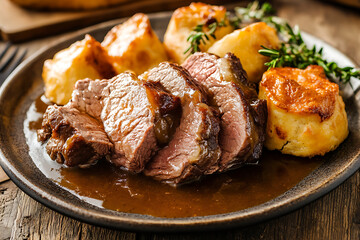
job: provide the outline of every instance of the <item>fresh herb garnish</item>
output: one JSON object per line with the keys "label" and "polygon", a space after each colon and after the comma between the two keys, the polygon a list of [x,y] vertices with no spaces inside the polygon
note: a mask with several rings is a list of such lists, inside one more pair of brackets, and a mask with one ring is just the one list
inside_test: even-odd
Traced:
{"label": "fresh herb garnish", "polygon": [[[259,51],[259,53],[270,58],[269,62],[264,64],[270,68],[279,67],[294,67],[303,69],[310,65],[319,65],[323,67],[327,77],[333,80],[336,79],[343,83],[348,83],[352,77],[360,79],[360,71],[352,67],[340,67],[334,62],[329,62],[323,58],[323,48],[317,49],[315,45],[309,49],[303,40],[300,32],[297,26],[293,28],[283,19],[273,15],[275,12],[271,4],[265,3],[261,5],[258,1],[254,1],[245,8],[235,7],[235,15],[228,12],[227,17],[230,24],[236,29],[254,22],[264,22],[276,29],[282,42],[279,49],[271,49],[264,46]],[[200,43],[204,44],[212,38],[216,39],[215,32],[218,28],[226,26],[225,19],[220,22],[213,18],[212,21],[205,24],[200,24],[195,27],[187,39],[190,45],[184,54],[188,53],[191,54],[200,51]],[[203,30],[207,27],[208,31]]]}
{"label": "fresh herb garnish", "polygon": [[295,67],[303,69],[310,65],[317,65],[322,66],[327,76],[332,79],[339,79],[340,82],[344,83],[348,83],[352,77],[360,79],[360,71],[352,67],[345,67],[341,68],[334,62],[329,62],[323,59],[322,52],[323,49],[321,47],[318,51],[315,46],[311,49],[308,49],[305,44],[299,44],[301,45],[293,44],[283,43],[278,50],[274,49],[270,49],[263,46],[262,45],[263,49],[259,50],[259,53],[270,58],[269,62],[264,64],[270,68],[279,67]]}
{"label": "fresh herb garnish", "polygon": [[[215,32],[218,28],[227,26],[225,22],[225,19],[219,22],[214,18],[204,24],[199,24],[194,28],[192,32],[187,39],[188,42],[190,42],[190,46],[188,47],[184,53],[185,54],[189,53],[190,54],[200,51],[200,47],[199,47],[201,43],[206,44],[206,41],[209,41],[211,36],[213,39],[217,39],[216,38]],[[209,29],[206,31],[204,31],[204,27],[205,28]]]}
{"label": "fresh herb garnish", "polygon": [[[267,3],[260,5],[258,1],[255,1],[251,3],[245,8],[237,7],[235,9],[235,16],[231,17],[230,18],[230,24],[234,26],[236,29],[240,28],[244,25],[247,25],[254,22],[261,21],[266,17],[270,16],[270,15],[275,13],[275,11],[271,4]],[[228,15],[231,16],[230,12]]]}
{"label": "fresh herb garnish", "polygon": [[269,14],[273,14],[273,7],[268,3],[264,3],[262,6],[256,1],[250,4],[249,4],[247,8],[236,8],[235,11],[236,17],[231,22],[236,24],[239,26],[243,23],[247,24],[252,22],[261,21],[266,23],[276,29],[282,42],[279,49],[270,49],[263,46],[259,51],[259,53],[270,58],[269,62],[264,64],[270,68],[279,67],[294,67],[303,69],[310,65],[319,65],[323,67],[326,75],[331,79],[337,79],[343,83],[348,83],[352,77],[360,79],[360,71],[352,67],[340,67],[334,62],[329,62],[323,58],[323,53],[322,55],[323,48],[317,49],[315,45],[309,49],[303,40],[298,27],[292,28],[285,20]]}

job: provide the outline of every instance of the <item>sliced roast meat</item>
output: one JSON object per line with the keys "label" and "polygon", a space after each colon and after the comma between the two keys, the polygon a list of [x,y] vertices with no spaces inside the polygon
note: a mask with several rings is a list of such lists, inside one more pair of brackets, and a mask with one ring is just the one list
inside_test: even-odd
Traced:
{"label": "sliced roast meat", "polygon": [[139,81],[133,74],[127,73],[123,73],[109,80],[94,80],[87,79],[78,81],[75,87],[70,105],[81,110],[98,119],[102,122],[106,133],[114,145],[114,152],[110,160],[114,164],[133,172],[141,172],[147,162],[155,153],[159,149],[158,142],[162,144],[170,139],[171,135],[158,140],[157,137],[158,126],[162,128],[161,134],[171,133],[171,129],[174,128],[173,124],[180,108],[180,99],[173,96],[159,86],[151,85]]}
{"label": "sliced roast meat", "polygon": [[109,80],[98,80],[94,81],[90,79],[83,79],[85,80],[80,80],[76,82],[74,90],[72,94],[72,98],[68,104],[78,109],[83,112],[85,112],[89,115],[101,120],[101,114],[103,107],[103,98],[107,96],[102,92],[109,84]]}
{"label": "sliced roast meat", "polygon": [[207,93],[205,89],[194,80],[187,70],[180,66],[176,64],[167,62],[163,62],[158,65],[160,66],[154,68],[147,72],[146,72],[138,77],[145,81],[153,82],[157,82],[161,84],[164,88],[175,96],[180,97],[183,101],[185,95],[186,95],[198,102],[207,102]]}
{"label": "sliced roast meat", "polygon": [[172,95],[167,92],[160,83],[156,82],[142,82],[147,92],[147,96],[150,103],[155,114],[155,133],[159,146],[163,147],[169,143],[174,134],[176,129],[179,125],[181,113],[182,111],[180,98]]}
{"label": "sliced roast meat", "polygon": [[173,185],[177,185],[193,181],[198,179],[203,175],[215,172],[218,168],[218,162],[221,152],[218,142],[218,134],[220,130],[219,120],[217,111],[206,104],[206,93],[194,80],[185,69],[175,64],[165,62],[138,77],[144,81],[161,83],[167,91],[181,98],[183,112],[181,117],[180,124],[168,146],[160,150],[154,158],[149,162],[144,171],[145,175],[150,176]]}
{"label": "sliced roast meat", "polygon": [[218,169],[214,167],[220,156],[220,151],[217,138],[220,127],[218,121],[218,117],[213,115],[213,112],[209,106],[203,103],[196,103],[190,100],[184,107],[180,125],[175,134],[173,139],[168,146],[158,152],[156,156],[149,163],[144,171],[145,175],[150,176],[174,186],[197,180],[206,173],[211,173]]}
{"label": "sliced roast meat", "polygon": [[219,141],[222,151],[222,155],[220,161],[220,167],[219,171],[224,171],[238,167],[245,163],[249,163],[256,162],[260,156],[265,138],[265,130],[267,113],[266,102],[257,98],[257,94],[253,85],[247,81],[247,77],[246,73],[243,69],[239,59],[234,55],[230,53],[226,54],[224,58],[219,58],[218,56],[206,53],[195,53],[186,60],[182,66],[189,71],[196,81],[208,90],[212,96],[214,104],[219,107],[221,114],[221,128]]}
{"label": "sliced roast meat", "polygon": [[112,151],[113,145],[108,138],[101,124],[95,119],[89,116],[88,115],[68,106],[63,107],[54,105],[48,107],[44,115],[42,125],[42,129],[38,130],[38,140],[44,142],[47,140],[46,150],[52,159],[71,167],[77,166],[82,167],[87,167],[94,164],[99,160],[110,155]]}

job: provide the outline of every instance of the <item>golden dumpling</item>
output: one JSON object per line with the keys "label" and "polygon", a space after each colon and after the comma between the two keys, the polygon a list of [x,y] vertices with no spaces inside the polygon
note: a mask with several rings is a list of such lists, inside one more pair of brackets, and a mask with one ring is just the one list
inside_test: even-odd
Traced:
{"label": "golden dumpling", "polygon": [[304,157],[311,157],[317,155],[322,155],[337,148],[342,141],[348,136],[348,125],[344,102],[339,94],[339,89],[338,85],[329,81],[326,77],[322,67],[313,65],[308,67],[304,70],[293,68],[273,68],[264,73],[262,80],[259,87],[259,98],[267,100],[268,112],[268,117],[265,146],[271,150],[278,150],[285,154],[289,154]]}

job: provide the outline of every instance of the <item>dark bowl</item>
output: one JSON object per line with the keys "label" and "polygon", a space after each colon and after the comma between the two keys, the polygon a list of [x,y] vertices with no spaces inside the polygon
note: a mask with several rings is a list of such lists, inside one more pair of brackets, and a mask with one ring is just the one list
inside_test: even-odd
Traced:
{"label": "dark bowl", "polygon": [[[162,218],[145,215],[119,212],[97,207],[81,200],[45,176],[36,166],[33,159],[29,154],[31,144],[27,144],[24,132],[24,121],[29,107],[43,91],[43,83],[41,77],[42,66],[45,59],[52,58],[55,53],[67,47],[72,43],[83,38],[85,33],[89,33],[100,41],[109,29],[123,20],[116,20],[91,27],[78,32],[66,41],[59,42],[45,50],[39,52],[28,59],[17,68],[6,81],[0,89],[0,162],[2,167],[19,188],[36,200],[56,211],[79,220],[96,225],[113,228],[135,231],[180,231],[213,230],[247,225],[272,218],[294,210],[306,204],[323,195],[336,187],[356,171],[360,165],[359,153],[360,149],[359,106],[359,94],[354,94],[345,99],[350,131],[349,137],[341,144],[337,150],[326,155],[326,161],[294,187],[276,198],[263,204],[240,211],[224,214],[199,217],[179,218]],[[159,36],[163,36],[170,16],[169,12],[150,15],[153,28]],[[348,65],[352,62],[338,51],[308,35],[307,40],[324,46],[324,51],[329,51],[341,61]]]}

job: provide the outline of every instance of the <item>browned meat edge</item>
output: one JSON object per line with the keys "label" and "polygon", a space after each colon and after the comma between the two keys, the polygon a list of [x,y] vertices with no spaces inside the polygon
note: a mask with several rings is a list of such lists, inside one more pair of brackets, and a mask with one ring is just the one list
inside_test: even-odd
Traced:
{"label": "browned meat edge", "polygon": [[43,118],[42,127],[38,132],[38,140],[42,142],[48,141],[46,147],[48,153],[52,159],[71,167],[77,166],[82,167],[87,167],[94,164],[99,160],[111,154],[112,153],[113,145],[109,140],[102,127],[101,123],[87,115],[78,111],[77,109],[52,105],[47,108]]}
{"label": "browned meat edge", "polygon": [[[257,99],[257,93],[252,84],[248,82],[246,73],[243,69],[239,59],[234,55],[229,53],[222,59],[215,55],[206,53],[196,53],[183,62],[183,67],[187,69],[194,78],[200,84],[210,92],[213,98],[211,102],[219,108],[221,112],[221,120],[220,143],[222,149],[222,153],[219,171],[224,171],[238,167],[246,163],[256,162],[261,155],[263,143],[265,138],[265,133],[267,110],[265,101]],[[223,79],[228,77],[232,79]]]}

